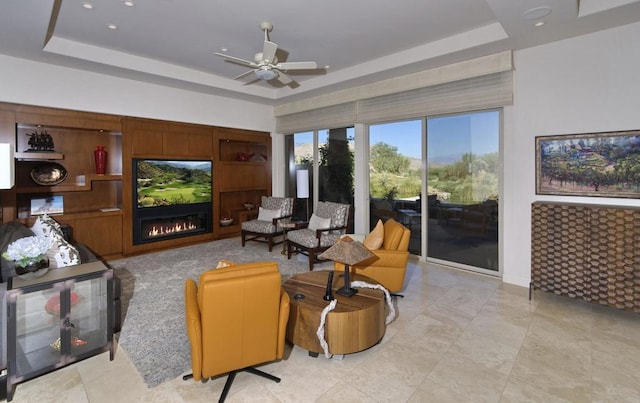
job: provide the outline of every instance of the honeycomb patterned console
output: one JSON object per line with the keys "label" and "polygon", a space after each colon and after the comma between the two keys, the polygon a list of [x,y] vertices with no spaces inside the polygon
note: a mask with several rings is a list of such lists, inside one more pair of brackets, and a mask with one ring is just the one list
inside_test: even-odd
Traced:
{"label": "honeycomb patterned console", "polygon": [[560,295],[640,313],[640,208],[552,202],[533,202],[532,207],[532,234],[530,299],[532,288]]}

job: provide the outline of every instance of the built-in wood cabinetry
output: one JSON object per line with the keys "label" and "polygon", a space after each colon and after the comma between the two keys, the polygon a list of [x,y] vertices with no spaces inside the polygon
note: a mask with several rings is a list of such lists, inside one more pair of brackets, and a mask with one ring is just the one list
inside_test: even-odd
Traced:
{"label": "built-in wood cabinetry", "polygon": [[640,208],[628,207],[548,202],[534,202],[532,206],[531,288],[640,313],[640,231]]}
{"label": "built-in wood cabinetry", "polygon": [[[271,139],[269,133],[246,130],[49,108],[0,103],[0,142],[14,144],[16,151],[16,185],[13,189],[0,191],[0,221],[5,222],[15,220],[23,210],[27,210],[33,196],[60,195],[64,196],[64,214],[55,217],[58,222],[71,225],[75,240],[85,244],[98,255],[105,259],[239,235],[241,221],[256,217],[254,211],[246,211],[243,205],[249,201],[259,207],[261,195],[271,195]],[[133,210],[136,206],[133,194],[133,158],[152,158],[172,160],[187,159],[212,161],[213,170],[212,203],[212,232],[174,239],[163,240],[133,246],[132,223]],[[53,186],[40,186],[30,179],[30,170],[43,161],[25,158],[26,133],[45,130],[53,137],[58,162],[69,172],[64,182]],[[96,175],[93,153],[97,145],[104,145],[108,152],[107,175]],[[220,227],[220,217],[233,216],[234,224],[227,227]],[[100,211],[116,207],[121,209],[116,211]]]}
{"label": "built-in wood cabinetry", "polygon": [[183,123],[134,118],[125,118],[122,123],[125,132],[131,134],[130,141],[125,148],[125,157],[130,151],[130,156],[157,157],[170,158],[187,157],[195,159],[202,158],[210,159],[212,155],[213,134],[213,127]]}
{"label": "built-in wood cabinetry", "polygon": [[[116,116],[29,106],[2,104],[4,118],[0,133],[0,142],[9,142],[15,146],[15,188],[2,192],[3,221],[10,221],[19,218],[28,225],[35,219],[30,214],[31,199],[52,196],[63,196],[64,213],[54,216],[59,223],[71,225],[75,239],[85,244],[98,255],[105,257],[122,255],[122,211],[104,212],[100,209],[122,208],[122,166],[120,117]],[[63,166],[67,173],[66,179],[57,185],[40,185],[31,178],[31,170],[53,161]],[[29,134],[46,132],[52,137],[55,153],[29,153]],[[97,145],[103,145],[108,152],[107,175],[95,175],[94,152]]]}
{"label": "built-in wood cabinetry", "polygon": [[[131,200],[131,209],[124,209],[123,224],[125,229],[131,228],[133,220],[133,188],[129,184],[133,182],[132,162],[133,158],[145,158],[210,160],[213,164],[212,208],[213,232],[209,233],[139,245],[133,245],[132,232],[126,229],[123,236],[125,254],[136,253],[162,248],[232,236],[240,234],[239,221],[253,217],[242,212],[247,201],[251,201],[257,206],[260,201],[260,197],[271,193],[271,141],[269,133],[238,129],[217,127],[135,118],[125,118],[122,122],[123,134],[123,175],[124,179],[123,198],[126,202]],[[222,227],[219,223],[221,217],[234,217],[234,225]],[[251,156],[248,161],[239,161],[239,155]]]}
{"label": "built-in wood cabinetry", "polygon": [[271,195],[271,139],[269,133],[223,128],[216,128],[214,143],[217,149],[215,157],[215,172],[214,177],[218,179],[214,186],[219,196],[219,202],[216,211],[215,224],[222,217],[233,218],[233,224],[225,227],[218,227],[218,232],[221,237],[235,236],[241,232],[241,222],[256,218],[257,214],[253,211],[247,211],[244,205],[251,202],[257,210],[262,196]]}

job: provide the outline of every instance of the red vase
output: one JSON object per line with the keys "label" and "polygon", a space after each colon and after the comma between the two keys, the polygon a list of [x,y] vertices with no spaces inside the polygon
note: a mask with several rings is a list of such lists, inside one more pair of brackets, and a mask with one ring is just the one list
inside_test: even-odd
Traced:
{"label": "red vase", "polygon": [[100,175],[104,175],[106,172],[106,166],[107,152],[102,145],[98,145],[100,146],[96,146],[96,150],[94,152],[94,158],[95,164],[96,174]]}

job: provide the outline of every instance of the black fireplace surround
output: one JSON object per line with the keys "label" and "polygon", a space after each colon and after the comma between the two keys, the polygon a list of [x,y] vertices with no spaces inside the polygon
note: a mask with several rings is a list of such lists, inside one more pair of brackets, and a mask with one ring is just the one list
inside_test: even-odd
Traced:
{"label": "black fireplace surround", "polygon": [[140,209],[136,209],[133,215],[133,242],[135,245],[175,238],[183,237],[212,232],[211,203],[200,203],[202,204],[179,205],[168,206]]}

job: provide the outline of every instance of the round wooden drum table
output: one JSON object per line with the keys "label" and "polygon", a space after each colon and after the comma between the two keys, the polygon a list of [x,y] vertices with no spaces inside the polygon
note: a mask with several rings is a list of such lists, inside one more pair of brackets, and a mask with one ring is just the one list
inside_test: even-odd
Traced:
{"label": "round wooden drum table", "polygon": [[[354,296],[348,297],[336,294],[336,290],[342,288],[344,284],[342,272],[335,272],[332,285],[333,295],[337,300],[336,308],[327,314],[325,325],[325,338],[330,353],[336,355],[348,354],[364,350],[378,343],[384,335],[386,327],[385,320],[388,313],[384,292],[378,289],[360,288]],[[310,355],[316,356],[323,351],[316,334],[320,324],[322,311],[331,302],[323,300],[330,271],[313,271],[295,275],[282,285],[291,298],[289,319],[287,327],[286,338],[295,345],[308,350]],[[360,275],[350,276],[352,281],[362,281],[373,284],[378,284],[373,279]]]}

